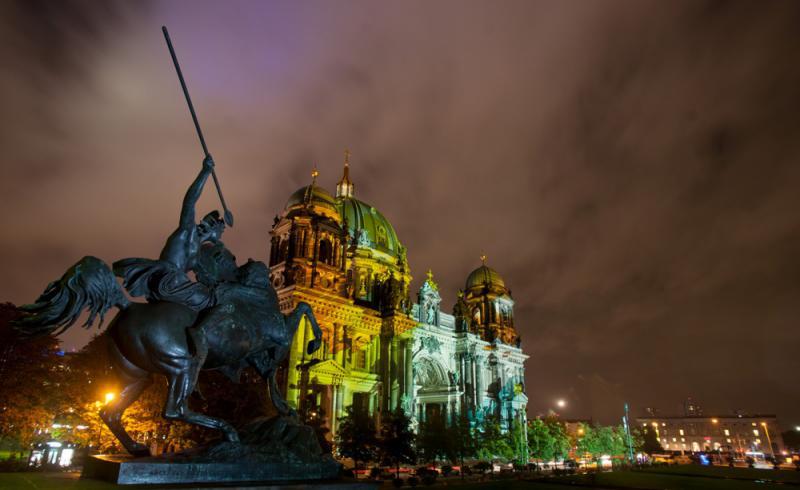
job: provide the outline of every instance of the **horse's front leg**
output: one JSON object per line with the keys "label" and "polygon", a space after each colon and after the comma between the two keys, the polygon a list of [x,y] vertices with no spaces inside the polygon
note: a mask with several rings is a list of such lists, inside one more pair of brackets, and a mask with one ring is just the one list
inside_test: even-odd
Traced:
{"label": "horse's front leg", "polygon": [[296,411],[291,408],[281,393],[276,380],[276,371],[273,366],[273,362],[268,358],[266,353],[261,353],[257,355],[249,357],[248,362],[259,374],[265,382],[267,382],[270,398],[274,406],[280,415],[285,416],[296,416]]}

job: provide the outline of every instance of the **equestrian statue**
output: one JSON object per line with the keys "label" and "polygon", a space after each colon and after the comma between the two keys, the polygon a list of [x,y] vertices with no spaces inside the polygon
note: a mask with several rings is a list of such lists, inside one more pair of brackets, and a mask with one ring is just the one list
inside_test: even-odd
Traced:
{"label": "equestrian statue", "polygon": [[[216,368],[236,381],[242,368],[252,366],[267,383],[271,400],[280,415],[294,419],[296,415],[279,392],[275,378],[277,368],[286,357],[294,335],[303,318],[308,319],[315,337],[305,347],[310,355],[321,346],[322,333],[310,306],[300,301],[287,316],[281,313],[276,292],[269,279],[269,270],[264,263],[251,260],[237,268],[235,257],[220,240],[226,225],[233,226],[233,217],[226,205],[214,170],[215,164],[208,150],[168,33],[165,26],[163,32],[205,155],[201,170],[185,194],[177,227],[167,239],[158,259],[130,258],[116,261],[112,268],[96,257],[86,256],[68,269],[60,279],[51,283],[33,304],[22,306],[23,316],[15,322],[17,330],[26,336],[58,335],[73,325],[86,309],[89,314],[83,327],[90,327],[99,314],[101,325],[106,312],[115,306],[119,311],[102,334],[109,338],[111,362],[124,387],[119,395],[101,410],[101,418],[128,452],[135,456],[150,455],[147,447],[134,441],[121,424],[122,414],[153,381],[154,375],[164,375],[169,383],[163,417],[219,430],[228,443],[239,443],[239,434],[229,422],[189,410],[188,399],[196,387],[199,371]],[[223,209],[223,218],[215,210],[196,223],[196,206],[209,175],[213,178]],[[147,302],[131,302],[122,288],[133,298],[144,298]],[[122,278],[121,287],[115,276]]]}
{"label": "equestrian statue", "polygon": [[[15,323],[21,333],[31,336],[62,333],[76,322],[84,309],[90,312],[84,327],[91,326],[99,314],[102,324],[104,314],[114,306],[120,310],[102,334],[109,337],[111,361],[123,387],[119,396],[101,410],[101,418],[129,453],[136,456],[150,455],[147,447],[134,441],[120,424],[123,413],[153,381],[153,375],[164,375],[169,383],[163,417],[220,430],[227,441],[238,442],[238,433],[228,422],[189,410],[188,399],[195,388],[200,369],[217,369],[236,380],[242,367],[252,366],[267,383],[272,402],[280,415],[294,415],[278,389],[274,375],[279,364],[285,359],[295,332],[304,316],[310,323],[315,338],[306,346],[309,355],[319,348],[323,335],[308,303],[300,302],[288,316],[281,313],[276,292],[269,281],[268,267],[262,262],[251,260],[237,268],[234,257],[220,240],[225,225],[215,210],[195,225],[195,207],[205,182],[214,165],[212,157],[206,156],[202,170],[186,192],[177,229],[169,236],[158,260],[134,258],[114,262],[113,270],[99,258],[88,256],[77,262],[58,280],[51,283],[35,303],[23,306],[24,316]],[[131,296],[145,298],[146,302],[129,302],[114,274],[123,278],[123,286]],[[195,273],[196,281],[189,279],[188,271]]]}

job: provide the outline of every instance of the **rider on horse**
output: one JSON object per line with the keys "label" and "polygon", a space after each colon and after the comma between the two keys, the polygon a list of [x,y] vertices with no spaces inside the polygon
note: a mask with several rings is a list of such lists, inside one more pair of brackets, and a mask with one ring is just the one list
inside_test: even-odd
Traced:
{"label": "rider on horse", "polygon": [[190,280],[187,273],[195,267],[198,253],[204,242],[218,243],[225,228],[225,223],[220,217],[218,211],[213,211],[204,217],[199,223],[195,225],[195,207],[205,184],[214,167],[213,160],[209,154],[203,161],[203,168],[188,190],[184,198],[178,228],[169,236],[158,260],[139,258],[122,259],[113,264],[114,273],[123,278],[123,285],[132,296],[144,296],[149,302],[160,301],[169,301],[187,306],[196,311],[204,310],[214,305],[216,301],[214,289],[208,285]]}

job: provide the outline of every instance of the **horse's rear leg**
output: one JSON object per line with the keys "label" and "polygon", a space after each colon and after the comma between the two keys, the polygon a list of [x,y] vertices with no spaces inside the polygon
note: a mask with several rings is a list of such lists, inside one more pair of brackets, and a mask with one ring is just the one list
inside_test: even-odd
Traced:
{"label": "horse's rear leg", "polygon": [[164,418],[172,420],[180,420],[188,423],[222,431],[226,440],[230,442],[239,442],[239,437],[233,426],[223,420],[197,413],[190,410],[188,406],[188,399],[195,387],[200,368],[196,359],[186,362],[185,368],[177,370],[167,376],[169,385],[167,399],[163,414]]}
{"label": "horse's rear leg", "polygon": [[146,389],[152,384],[152,377],[148,376],[135,379],[126,386],[117,397],[100,410],[100,416],[114,435],[131,455],[136,456],[149,456],[150,452],[147,446],[134,441],[125,430],[121,422],[122,416],[124,412],[142,393]]}
{"label": "horse's rear leg", "polygon": [[124,411],[139,398],[143,391],[151,385],[153,381],[150,374],[134,365],[124,357],[113,339],[109,336],[108,341],[110,360],[118,373],[120,381],[124,384],[124,388],[119,395],[100,410],[100,417],[127,451],[134,456],[150,456],[147,446],[133,441],[122,425],[121,421]]}

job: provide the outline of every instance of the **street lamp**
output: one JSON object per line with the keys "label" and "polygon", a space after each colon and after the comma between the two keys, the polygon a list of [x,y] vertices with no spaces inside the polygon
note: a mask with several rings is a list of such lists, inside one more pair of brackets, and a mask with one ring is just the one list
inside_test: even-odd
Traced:
{"label": "street lamp", "polygon": [[115,397],[115,395],[113,392],[109,392],[105,394],[105,403],[107,404],[111,402]]}
{"label": "street lamp", "polygon": [[556,405],[560,408],[562,408],[562,409],[566,407],[566,402],[564,399],[560,399],[556,401]]}

